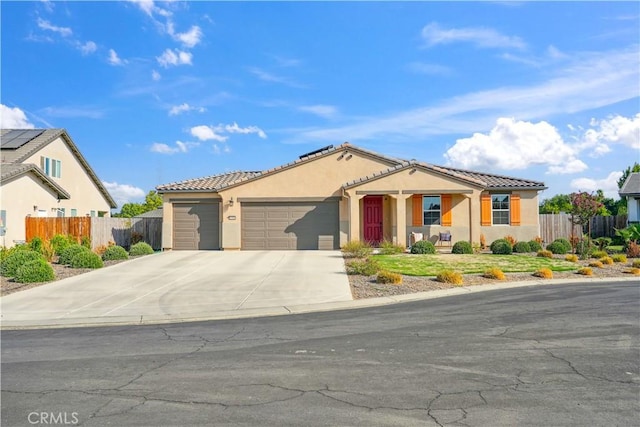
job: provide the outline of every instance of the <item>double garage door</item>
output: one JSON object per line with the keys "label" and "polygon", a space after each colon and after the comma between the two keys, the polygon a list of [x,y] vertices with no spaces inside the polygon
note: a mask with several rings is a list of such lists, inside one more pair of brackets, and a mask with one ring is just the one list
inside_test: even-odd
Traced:
{"label": "double garage door", "polygon": [[330,250],[339,248],[339,209],[337,201],[324,201],[320,202],[242,202],[242,250]]}
{"label": "double garage door", "polygon": [[219,217],[220,203],[192,202],[190,203],[173,203],[173,249],[180,250],[211,250],[220,249],[219,226]]}

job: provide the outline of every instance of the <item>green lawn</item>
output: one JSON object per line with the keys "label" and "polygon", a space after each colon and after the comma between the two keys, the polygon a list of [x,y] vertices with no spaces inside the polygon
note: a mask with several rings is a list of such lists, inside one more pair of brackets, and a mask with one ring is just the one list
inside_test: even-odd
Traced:
{"label": "green lawn", "polygon": [[435,276],[442,270],[449,269],[465,274],[482,273],[490,268],[497,267],[506,273],[511,272],[533,272],[541,268],[548,268],[554,271],[571,271],[580,268],[577,264],[558,259],[552,259],[521,254],[505,255],[481,254],[468,255],[448,254],[424,255],[398,254],[400,255],[374,255],[373,258],[380,263],[382,269],[410,276]]}

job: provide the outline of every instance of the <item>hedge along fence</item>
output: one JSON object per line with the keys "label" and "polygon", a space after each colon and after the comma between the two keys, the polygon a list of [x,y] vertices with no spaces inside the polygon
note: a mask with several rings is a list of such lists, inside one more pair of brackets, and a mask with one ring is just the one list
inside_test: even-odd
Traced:
{"label": "hedge along fence", "polygon": [[93,249],[111,242],[124,247],[130,247],[132,240],[132,234],[136,233],[156,250],[161,249],[162,233],[162,218],[122,218],[100,217],[75,217],[49,218],[27,217],[25,221],[26,233],[26,240],[29,241],[35,237],[39,237],[45,240],[49,240],[57,234],[72,235],[79,243],[84,236],[90,238]]}

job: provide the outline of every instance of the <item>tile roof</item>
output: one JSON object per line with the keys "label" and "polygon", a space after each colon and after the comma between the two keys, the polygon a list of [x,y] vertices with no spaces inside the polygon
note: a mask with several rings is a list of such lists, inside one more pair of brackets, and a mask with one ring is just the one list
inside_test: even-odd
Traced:
{"label": "tile roof", "polygon": [[378,179],[384,176],[392,174],[398,171],[413,167],[417,167],[453,178],[464,181],[471,185],[485,189],[545,189],[546,187],[543,182],[529,180],[499,175],[471,171],[429,164],[412,160],[400,163],[388,169],[371,174],[346,183],[342,186],[345,188],[352,188],[364,183]]}
{"label": "tile roof", "polygon": [[620,196],[625,196],[640,195],[640,173],[636,172],[631,174],[630,173],[619,192]]}
{"label": "tile roof", "polygon": [[157,186],[156,190],[160,192],[187,191],[216,191],[220,188],[229,183],[238,182],[261,175],[261,172],[257,171],[237,171],[233,172],[199,178],[186,180]]}
{"label": "tile roof", "polygon": [[12,164],[14,163],[0,163],[0,183],[4,182],[10,179],[32,172],[47,186],[56,193],[59,199],[68,199],[71,197],[69,193],[49,177],[38,167],[34,164],[28,163]]}
{"label": "tile roof", "polygon": [[[0,151],[1,160],[3,164],[21,164],[28,158],[59,137],[63,139],[85,169],[87,173],[105,199],[109,204],[111,208],[116,208],[117,204],[95,173],[68,134],[65,129],[60,128],[56,129],[43,129],[42,133],[17,149],[2,148]],[[17,129],[0,129],[0,138],[9,132]],[[41,169],[38,166],[34,165],[37,169]],[[44,174],[44,172],[40,170],[40,173]]]}

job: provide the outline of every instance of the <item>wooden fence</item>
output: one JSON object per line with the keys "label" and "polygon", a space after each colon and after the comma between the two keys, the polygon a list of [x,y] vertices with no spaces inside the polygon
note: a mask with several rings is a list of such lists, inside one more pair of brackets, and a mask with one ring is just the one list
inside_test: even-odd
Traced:
{"label": "wooden fence", "polygon": [[91,238],[91,245],[93,249],[103,245],[107,245],[112,242],[127,249],[131,244],[133,233],[137,233],[141,240],[147,242],[156,250],[161,250],[162,230],[162,218],[122,218],[100,217],[75,217],[49,218],[27,217],[25,221],[26,233],[26,240],[30,241],[33,237],[39,237],[47,241],[57,234],[71,235],[80,242],[83,237]]}
{"label": "wooden fence", "polygon": [[[559,214],[540,214],[540,231],[542,239],[545,243],[549,243],[558,238],[564,238],[569,239],[572,235],[572,227],[573,229],[573,236],[582,237],[583,233],[582,227],[578,225],[572,225],[569,214],[561,213]],[[597,216],[591,219],[591,238],[606,237],[615,237],[615,229],[626,228],[627,215],[620,215],[616,216]]]}

